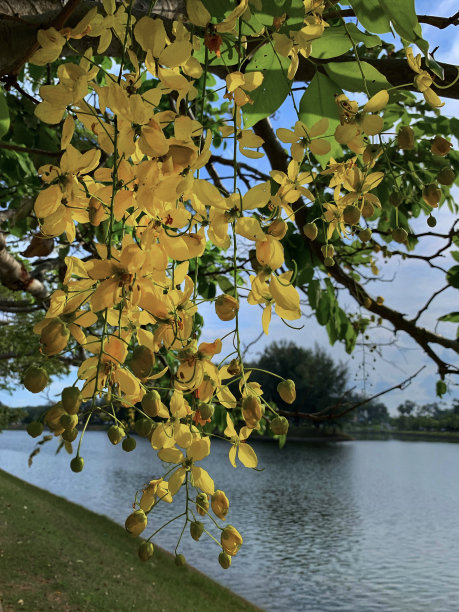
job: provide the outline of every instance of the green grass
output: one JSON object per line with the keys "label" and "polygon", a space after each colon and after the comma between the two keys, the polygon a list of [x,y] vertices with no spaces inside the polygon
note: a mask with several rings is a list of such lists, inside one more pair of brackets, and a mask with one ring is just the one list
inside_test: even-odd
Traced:
{"label": "green grass", "polygon": [[136,555],[140,539],[130,539],[123,528],[108,519],[26,483],[0,470],[0,610],[9,611],[108,611],[124,612],[128,610],[180,612],[213,610],[224,611],[254,611],[258,609],[192,568],[175,566],[173,556],[157,548],[151,560],[143,564]]}

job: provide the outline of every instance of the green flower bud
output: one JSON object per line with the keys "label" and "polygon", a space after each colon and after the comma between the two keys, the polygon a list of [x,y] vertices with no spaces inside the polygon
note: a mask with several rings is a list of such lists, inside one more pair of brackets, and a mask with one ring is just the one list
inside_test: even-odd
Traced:
{"label": "green flower bud", "polygon": [[280,382],[277,386],[277,390],[280,396],[285,403],[291,404],[295,401],[296,397],[296,390],[294,381],[287,379]]}
{"label": "green flower bud", "polygon": [[133,451],[136,447],[136,440],[132,437],[129,436],[124,439],[122,443],[122,449],[127,452],[129,452]]}
{"label": "green flower bud", "polygon": [[207,494],[203,493],[199,493],[196,497],[196,510],[199,515],[204,516],[207,512],[209,508],[209,502]]}
{"label": "green flower bud", "polygon": [[81,402],[81,395],[80,390],[76,387],[65,387],[62,392],[62,405],[64,409],[69,415],[73,415],[77,413],[79,409]]}
{"label": "green flower bud", "polygon": [[190,523],[190,533],[192,538],[196,541],[198,541],[204,531],[204,524],[199,521],[195,521]]}
{"label": "green flower bud", "polygon": [[60,424],[67,430],[71,430],[75,428],[78,423],[78,416],[76,415],[72,415],[65,413],[66,414],[62,414],[59,420]]}
{"label": "green flower bud", "polygon": [[185,566],[186,564],[186,559],[184,555],[183,554],[179,554],[175,556],[175,560],[174,561],[176,566]]}
{"label": "green flower bud", "polygon": [[35,438],[41,435],[43,431],[43,425],[41,422],[35,421],[31,421],[27,426],[27,432],[31,437]]}
{"label": "green flower bud", "polygon": [[123,437],[125,437],[125,432],[123,428],[115,425],[112,425],[109,429],[107,433],[109,439],[112,444],[115,445],[122,441]]}
{"label": "green flower bud", "polygon": [[402,228],[397,228],[392,231],[392,238],[395,242],[402,243],[406,243],[408,238],[408,233]]}
{"label": "green flower bud", "polygon": [[67,442],[74,442],[78,435],[78,430],[75,428],[71,429],[66,429],[61,435],[63,439]]}
{"label": "green flower bud", "polygon": [[288,421],[285,417],[281,416],[277,416],[272,420],[270,424],[271,430],[275,435],[286,435],[288,432],[289,425]]}
{"label": "green flower bud", "polygon": [[125,528],[130,534],[134,536],[138,536],[146,527],[148,522],[146,514],[143,510],[137,510],[128,516],[125,522]]}
{"label": "green flower bud", "polygon": [[357,206],[349,205],[344,208],[343,215],[343,219],[346,224],[351,225],[357,225],[360,219],[361,214],[360,210]]}
{"label": "green flower bud", "polygon": [[82,471],[84,466],[84,460],[81,456],[77,456],[72,459],[70,463],[70,467],[72,471],[77,473]]}
{"label": "green flower bud", "polygon": [[33,393],[38,393],[42,391],[47,385],[49,381],[48,375],[45,369],[38,367],[34,366],[30,366],[24,374],[23,383],[27,390]]}
{"label": "green flower bud", "polygon": [[213,417],[214,412],[214,406],[210,404],[202,402],[200,402],[199,406],[199,410],[202,420],[206,420]]}
{"label": "green flower bud", "polygon": [[137,434],[143,437],[148,437],[151,433],[153,424],[151,420],[147,418],[140,418],[135,421],[134,429]]}
{"label": "green flower bud", "polygon": [[155,357],[153,351],[146,346],[140,345],[134,349],[132,358],[130,362],[130,367],[132,371],[137,378],[144,379],[152,374],[155,361]]}
{"label": "green flower bud", "polygon": [[316,224],[312,222],[310,223],[306,223],[303,227],[303,232],[308,239],[312,241],[316,239],[318,234],[318,229]]}
{"label": "green flower bud", "polygon": [[161,397],[157,390],[153,390],[146,393],[143,397],[141,401],[142,408],[145,413],[150,417],[154,417],[158,416],[158,412],[161,407]]}
{"label": "green flower bud", "polygon": [[219,555],[218,560],[220,565],[223,569],[227,569],[231,566],[232,558],[231,556],[226,553],[226,552],[222,551]]}
{"label": "green flower bud", "polygon": [[138,551],[138,555],[141,561],[148,561],[152,556],[154,552],[154,544],[148,541],[145,541],[140,544]]}

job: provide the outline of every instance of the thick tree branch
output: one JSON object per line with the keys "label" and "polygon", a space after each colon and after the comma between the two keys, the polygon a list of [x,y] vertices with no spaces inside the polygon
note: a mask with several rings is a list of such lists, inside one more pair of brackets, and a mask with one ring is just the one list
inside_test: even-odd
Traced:
{"label": "thick tree branch", "polygon": [[18,261],[8,252],[4,233],[0,233],[0,283],[4,286],[13,291],[25,291],[29,293],[37,299],[43,299],[48,295],[48,291],[40,281],[32,277],[22,264]]}

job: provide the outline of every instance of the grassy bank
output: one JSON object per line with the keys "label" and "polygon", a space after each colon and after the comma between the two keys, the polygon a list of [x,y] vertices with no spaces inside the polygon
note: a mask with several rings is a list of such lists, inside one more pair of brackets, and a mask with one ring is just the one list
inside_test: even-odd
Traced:
{"label": "grassy bank", "polygon": [[68,611],[125,611],[130,610],[180,612],[210,610],[229,611],[254,611],[258,609],[200,573],[188,567],[177,568],[171,555],[157,548],[151,561],[143,563],[137,558],[138,539],[130,539],[123,528],[108,519],[26,483],[0,470],[0,601],[4,611],[26,610],[31,612],[55,610]]}

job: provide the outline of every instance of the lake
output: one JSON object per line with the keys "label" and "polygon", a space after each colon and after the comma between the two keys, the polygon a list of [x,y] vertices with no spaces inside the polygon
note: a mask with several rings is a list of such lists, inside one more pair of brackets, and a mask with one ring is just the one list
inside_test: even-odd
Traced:
{"label": "lake", "polygon": [[[192,565],[266,610],[322,612],[383,612],[455,611],[459,610],[459,445],[440,442],[404,442],[392,440],[310,444],[290,442],[280,451],[274,443],[254,442],[262,472],[232,467],[228,460],[229,445],[219,441],[213,442],[213,457],[201,462],[214,478],[216,488],[223,488],[230,500],[230,511],[226,521],[238,528],[245,541],[230,570],[223,571],[217,563],[218,546],[204,535],[197,544],[185,531],[180,550]],[[25,480],[124,524],[137,490],[151,479],[163,475],[161,464],[146,439],[138,439],[137,449],[129,454],[110,444],[104,432],[90,431],[85,434],[82,453],[86,463],[83,472],[75,475],[68,467],[70,457],[63,451],[55,457],[56,440],[45,444],[29,469],[26,461],[36,443],[23,431],[6,431],[0,435],[0,467]],[[172,505],[161,503],[149,517],[148,535],[166,521],[182,511],[183,505],[177,499]],[[173,551],[182,525],[180,520],[163,529],[154,542]]]}

